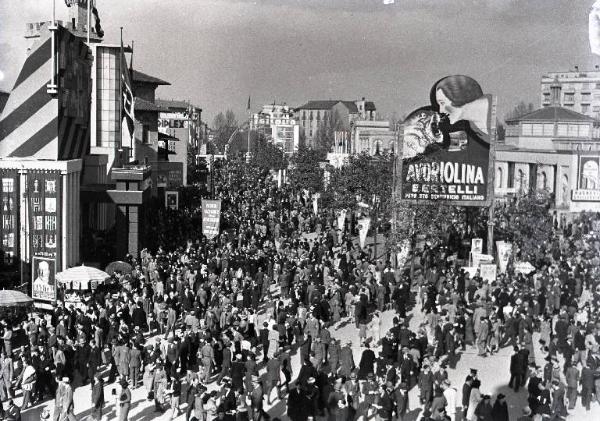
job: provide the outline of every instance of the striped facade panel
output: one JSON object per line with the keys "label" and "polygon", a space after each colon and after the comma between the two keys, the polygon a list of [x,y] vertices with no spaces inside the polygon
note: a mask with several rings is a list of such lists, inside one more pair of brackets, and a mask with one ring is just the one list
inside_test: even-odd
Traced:
{"label": "striped facade panel", "polygon": [[58,95],[51,95],[46,91],[52,77],[51,33],[46,31],[34,45],[23,65],[0,118],[0,157],[30,157],[35,159],[58,160],[81,158],[89,149],[89,106],[91,89],[89,49],[83,41],[75,37],[65,28],[59,27],[57,34],[57,73]]}

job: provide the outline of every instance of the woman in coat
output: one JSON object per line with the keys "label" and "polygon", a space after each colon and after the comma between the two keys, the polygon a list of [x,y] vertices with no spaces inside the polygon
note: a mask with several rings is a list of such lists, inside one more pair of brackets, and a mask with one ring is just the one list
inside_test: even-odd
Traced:
{"label": "woman in coat", "polygon": [[96,373],[94,378],[92,381],[92,398],[91,396],[92,404],[92,419],[96,421],[101,421],[102,417],[103,408],[105,403],[104,396],[104,384],[101,373]]}

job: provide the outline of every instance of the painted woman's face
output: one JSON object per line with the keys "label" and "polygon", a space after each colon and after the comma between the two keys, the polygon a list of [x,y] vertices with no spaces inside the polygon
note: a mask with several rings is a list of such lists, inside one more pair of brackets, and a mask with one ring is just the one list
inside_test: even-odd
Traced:
{"label": "painted woman's face", "polygon": [[450,123],[453,124],[460,120],[461,108],[453,106],[451,100],[449,100],[441,89],[437,89],[436,92],[436,100],[439,106],[440,113],[447,114],[449,118]]}

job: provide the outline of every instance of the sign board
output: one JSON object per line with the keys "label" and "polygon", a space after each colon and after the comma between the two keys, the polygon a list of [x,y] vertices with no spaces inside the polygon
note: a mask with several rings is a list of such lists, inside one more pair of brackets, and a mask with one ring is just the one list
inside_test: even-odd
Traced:
{"label": "sign board", "polygon": [[534,271],[535,271],[535,267],[529,262],[516,262],[514,265],[514,272],[517,274],[521,273],[527,275]]}
{"label": "sign board", "polygon": [[37,301],[54,302],[56,299],[56,282],[55,278],[56,270],[56,262],[54,258],[34,256],[32,260],[32,298]]}
{"label": "sign board", "polygon": [[461,269],[465,271],[468,275],[469,273],[469,277],[472,278],[475,276],[476,276],[478,268],[476,267],[461,267]]}
{"label": "sign board", "polygon": [[214,200],[202,199],[202,232],[209,240],[219,235],[220,225],[221,200]]}
{"label": "sign board", "polygon": [[577,184],[577,188],[572,191],[572,201],[577,201],[600,202],[600,156],[596,155],[578,155]]}
{"label": "sign board", "polygon": [[17,263],[16,257],[18,254],[19,229],[18,225],[19,219],[19,175],[16,170],[2,171],[0,187],[1,203],[0,213],[2,221],[0,225],[0,232],[2,240],[0,267],[11,267]]}
{"label": "sign board", "polygon": [[488,280],[490,283],[496,280],[497,272],[497,266],[494,264],[481,264],[480,267],[480,275],[483,280]]}
{"label": "sign board", "polygon": [[178,191],[165,191],[165,207],[172,210],[177,210],[178,208]]}
{"label": "sign board", "polygon": [[474,253],[479,253],[479,254],[483,253],[483,240],[480,238],[473,238],[471,241],[471,252]]}
{"label": "sign board", "polygon": [[364,248],[365,247],[367,234],[370,226],[370,218],[363,218],[358,221],[359,238],[360,246],[362,248]]}
{"label": "sign board", "polygon": [[440,79],[432,88],[430,94],[430,105],[418,109],[409,114],[402,125],[400,140],[403,160],[399,186],[401,199],[416,204],[447,203],[462,206],[487,206],[491,203],[488,196],[491,156],[490,144],[495,130],[495,102],[491,95],[484,95],[480,85],[473,79],[467,76],[455,75]]}
{"label": "sign board", "polygon": [[471,258],[471,266],[477,268],[481,264],[490,263],[494,261],[493,256],[485,254],[477,253],[472,253],[470,254]]}

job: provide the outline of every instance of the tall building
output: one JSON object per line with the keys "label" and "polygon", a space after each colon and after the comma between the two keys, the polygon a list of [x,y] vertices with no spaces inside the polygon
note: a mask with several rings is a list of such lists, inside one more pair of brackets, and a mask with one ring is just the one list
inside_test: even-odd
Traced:
{"label": "tall building", "polygon": [[285,153],[293,153],[298,150],[300,138],[300,128],[296,120],[293,115],[293,110],[285,104],[281,105],[273,103],[273,104],[264,105],[261,111],[252,115],[250,122],[251,129],[263,135],[269,141],[280,147]]}
{"label": "tall building", "polygon": [[364,97],[360,100],[356,101],[334,100],[312,100],[305,104],[296,108],[295,113],[297,119],[304,133],[306,140],[308,146],[313,146],[319,125],[324,124],[334,113],[338,116],[342,127],[337,128],[343,130],[350,130],[351,123],[356,120],[367,120],[371,121],[376,119],[376,108],[374,102],[366,101]]}
{"label": "tall building", "polygon": [[541,88],[540,103],[541,107],[560,106],[585,115],[596,118],[600,118],[600,69],[597,65],[594,70],[584,71],[580,71],[577,66],[573,70],[561,72],[549,72],[543,75],[541,79]]}

